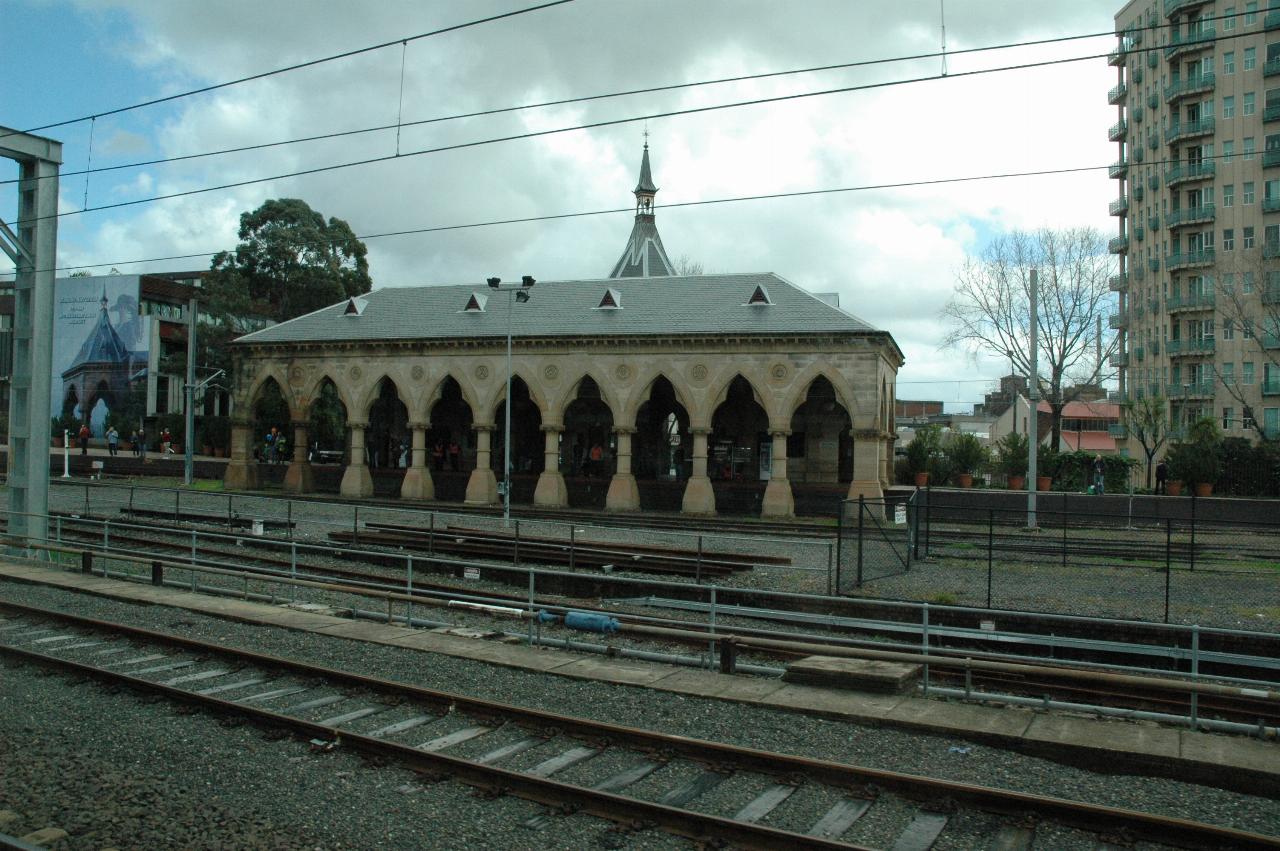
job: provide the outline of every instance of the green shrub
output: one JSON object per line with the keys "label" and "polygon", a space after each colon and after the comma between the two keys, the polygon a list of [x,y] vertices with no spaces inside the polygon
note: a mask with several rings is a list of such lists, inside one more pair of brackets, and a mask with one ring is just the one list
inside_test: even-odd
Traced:
{"label": "green shrub", "polygon": [[941,430],[939,426],[931,424],[916,429],[912,441],[906,446],[906,456],[910,473],[931,472],[931,461],[938,452],[941,441]]}
{"label": "green shrub", "polygon": [[[1097,453],[1085,452],[1058,453],[1058,484],[1061,490],[1083,492],[1093,483],[1093,465]],[[1130,470],[1139,465],[1138,460],[1117,455],[1103,455],[1104,471],[1104,486],[1107,492],[1114,493],[1128,492]]]}
{"label": "green shrub", "polygon": [[987,450],[976,435],[966,432],[952,432],[944,444],[944,452],[953,472],[957,474],[973,474],[979,471],[988,460],[989,455]]}
{"label": "green shrub", "polygon": [[1029,438],[1024,434],[1014,432],[1007,435],[997,443],[997,466],[1000,472],[1007,476],[1024,476],[1028,473],[1029,461]]}
{"label": "green shrub", "polygon": [[1187,433],[1187,440],[1173,443],[1165,457],[1170,480],[1180,480],[1189,485],[1206,483],[1217,484],[1222,471],[1222,444],[1221,433],[1213,418],[1205,417],[1192,424]]}

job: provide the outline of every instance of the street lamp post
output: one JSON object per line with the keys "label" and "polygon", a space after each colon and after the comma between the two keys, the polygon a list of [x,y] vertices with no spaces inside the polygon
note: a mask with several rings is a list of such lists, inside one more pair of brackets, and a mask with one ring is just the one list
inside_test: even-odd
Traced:
{"label": "street lamp post", "polygon": [[504,290],[508,292],[508,302],[506,340],[507,378],[506,379],[506,398],[504,424],[504,471],[502,487],[504,524],[509,521],[510,512],[511,434],[512,389],[512,319],[515,302],[524,303],[530,299],[529,291],[537,281],[531,276],[525,275],[520,284],[502,285],[500,277],[487,278],[488,287],[497,290]]}

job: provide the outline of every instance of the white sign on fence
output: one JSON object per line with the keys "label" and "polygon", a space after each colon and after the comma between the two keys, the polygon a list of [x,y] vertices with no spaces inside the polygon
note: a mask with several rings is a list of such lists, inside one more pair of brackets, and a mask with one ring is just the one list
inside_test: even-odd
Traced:
{"label": "white sign on fence", "polygon": [[466,567],[464,570],[464,579],[469,580],[480,580],[480,569],[477,567]]}
{"label": "white sign on fence", "polygon": [[905,524],[907,521],[906,504],[898,504],[895,508],[894,520],[895,524]]}

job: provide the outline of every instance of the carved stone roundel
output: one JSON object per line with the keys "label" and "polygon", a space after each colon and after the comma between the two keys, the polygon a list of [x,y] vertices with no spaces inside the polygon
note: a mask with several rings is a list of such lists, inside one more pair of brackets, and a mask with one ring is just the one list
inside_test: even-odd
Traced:
{"label": "carved stone roundel", "polygon": [[771,370],[771,375],[774,380],[781,381],[787,377],[787,367],[783,364],[780,363],[773,366]]}
{"label": "carved stone roundel", "polygon": [[424,368],[420,365],[414,365],[411,370],[411,375],[414,381],[421,381],[425,374]]}
{"label": "carved stone roundel", "polygon": [[702,364],[697,364],[692,367],[690,374],[692,379],[698,381],[702,381],[706,380],[708,373],[707,367]]}
{"label": "carved stone roundel", "polygon": [[559,368],[555,365],[548,365],[544,370],[544,378],[549,381],[555,381],[559,375]]}
{"label": "carved stone roundel", "polygon": [[357,380],[361,377],[362,373],[361,368],[357,365],[351,367],[349,371],[349,375],[352,380]]}
{"label": "carved stone roundel", "polygon": [[631,375],[631,370],[629,366],[623,363],[616,368],[615,373],[616,378],[621,381],[625,381],[629,379]]}
{"label": "carved stone roundel", "polygon": [[297,365],[290,370],[289,376],[290,384],[299,385],[303,382],[304,376],[304,372],[302,368]]}
{"label": "carved stone roundel", "polygon": [[484,381],[489,377],[490,373],[489,366],[482,364],[477,366],[474,373],[477,379]]}

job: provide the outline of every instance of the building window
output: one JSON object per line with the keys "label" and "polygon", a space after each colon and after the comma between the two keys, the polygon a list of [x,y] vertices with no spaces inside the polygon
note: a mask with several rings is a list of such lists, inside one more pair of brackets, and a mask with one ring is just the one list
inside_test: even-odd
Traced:
{"label": "building window", "polygon": [[1230,119],[1234,117],[1235,111],[1235,100],[1234,96],[1227,96],[1223,98],[1222,105],[1222,117],[1225,119]]}
{"label": "building window", "polygon": [[1235,7],[1226,7],[1224,11],[1224,18],[1223,25],[1224,31],[1229,31],[1234,30],[1236,21],[1235,20]]}
{"label": "building window", "polygon": [[1250,249],[1254,247],[1255,243],[1255,228],[1251,226],[1247,226],[1242,228],[1242,249]]}
{"label": "building window", "polygon": [[1256,427],[1256,425],[1251,407],[1245,405],[1242,410],[1241,425],[1243,429],[1252,429]]}
{"label": "building window", "polygon": [[1241,321],[1241,328],[1242,338],[1246,340],[1253,339],[1253,325],[1252,320],[1245,319]]}
{"label": "building window", "polygon": [[1234,409],[1230,407],[1224,407],[1222,417],[1222,429],[1225,431],[1232,429],[1232,424],[1234,421]]}
{"label": "building window", "polygon": [[1223,229],[1222,247],[1224,252],[1231,251],[1234,249],[1234,229]]}
{"label": "building window", "polygon": [[1273,439],[1280,435],[1280,408],[1264,408],[1264,430],[1267,437]]}
{"label": "building window", "polygon": [[1222,204],[1224,208],[1228,208],[1234,206],[1234,184],[1225,184],[1222,188]]}
{"label": "building window", "polygon": [[1242,150],[1243,158],[1245,161],[1253,160],[1256,148],[1254,137],[1248,137],[1243,140]]}
{"label": "building window", "polygon": [[1243,65],[1243,70],[1246,71],[1253,70],[1256,66],[1256,48],[1252,47],[1244,48]]}
{"label": "building window", "polygon": [[1251,0],[1245,3],[1244,25],[1248,26],[1256,23],[1258,6],[1257,0]]}
{"label": "building window", "polygon": [[1244,116],[1250,116],[1255,114],[1255,106],[1256,98],[1254,92],[1245,92],[1242,97],[1242,112]]}
{"label": "building window", "polygon": [[1245,182],[1242,186],[1242,204],[1246,206],[1254,204],[1255,200],[1255,186],[1254,182]]}
{"label": "building window", "polygon": [[1234,51],[1228,51],[1223,54],[1223,71],[1224,75],[1234,74],[1235,70],[1235,56]]}
{"label": "building window", "polygon": [[1264,200],[1272,202],[1280,201],[1280,179],[1272,179],[1264,182]]}
{"label": "building window", "polygon": [[1254,290],[1254,272],[1247,271],[1242,273],[1242,294],[1251,294]]}
{"label": "building window", "polygon": [[[1223,320],[1222,331],[1222,340],[1229,341],[1234,339],[1235,331],[1235,323],[1233,319],[1227,318]],[[1225,367],[1231,367],[1233,372],[1233,365],[1229,364]]]}
{"label": "building window", "polygon": [[1224,385],[1230,386],[1235,384],[1235,366],[1234,362],[1229,362],[1221,365],[1221,377]]}
{"label": "building window", "polygon": [[1230,164],[1234,154],[1234,141],[1227,140],[1222,143],[1222,161],[1224,164]]}

